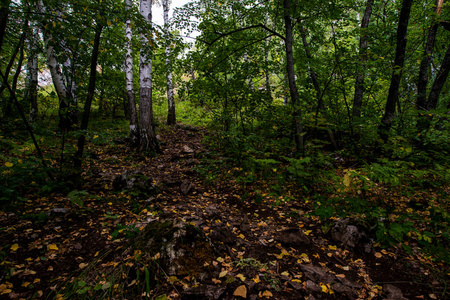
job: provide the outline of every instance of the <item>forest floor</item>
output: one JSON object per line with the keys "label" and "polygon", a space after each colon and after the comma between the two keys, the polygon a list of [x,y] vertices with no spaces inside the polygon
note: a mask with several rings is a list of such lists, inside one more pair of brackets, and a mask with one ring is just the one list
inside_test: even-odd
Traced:
{"label": "forest floor", "polygon": [[[407,253],[399,247],[381,248],[375,246],[364,249],[360,247],[348,247],[332,239],[331,232],[323,233],[320,218],[308,215],[312,208],[311,202],[295,200],[279,203],[272,197],[265,197],[256,202],[242,196],[249,191],[232,181],[207,183],[195,170],[202,162],[201,157],[209,151],[202,142],[206,130],[185,126],[177,126],[161,130],[162,154],[152,157],[136,154],[135,150],[120,142],[113,145],[90,145],[85,163],[84,182],[80,189],[67,195],[55,193],[50,197],[25,196],[28,200],[21,208],[21,212],[0,212],[0,239],[2,243],[0,273],[0,299],[96,299],[100,298],[121,299],[270,299],[443,299],[448,297],[449,265],[433,261],[418,252]],[[178,246],[185,247],[183,264],[175,271],[163,261],[167,255],[158,249],[153,253],[146,253],[136,240],[156,238],[143,233],[153,224],[171,226],[167,221],[180,227],[185,225],[198,231],[188,249],[187,240]],[[149,184],[155,187],[146,197],[136,194],[123,192],[116,178],[126,171],[150,179]],[[143,263],[146,255],[151,263]]]}

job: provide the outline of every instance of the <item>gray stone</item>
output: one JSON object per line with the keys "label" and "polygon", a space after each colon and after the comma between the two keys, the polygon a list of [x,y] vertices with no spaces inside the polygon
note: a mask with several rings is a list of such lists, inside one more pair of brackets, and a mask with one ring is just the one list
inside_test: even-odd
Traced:
{"label": "gray stone", "polygon": [[312,293],[321,293],[322,291],[322,289],[319,284],[316,283],[310,280],[306,281],[306,291]]}
{"label": "gray stone", "polygon": [[308,245],[311,243],[309,239],[304,232],[298,229],[294,228],[281,231],[280,230],[277,240],[281,242],[281,243],[298,246],[301,245]]}
{"label": "gray stone", "polygon": [[383,291],[386,295],[387,293],[386,300],[408,300],[408,299],[404,297],[402,291],[397,287],[393,285],[388,284],[384,284],[386,285],[383,285]]}

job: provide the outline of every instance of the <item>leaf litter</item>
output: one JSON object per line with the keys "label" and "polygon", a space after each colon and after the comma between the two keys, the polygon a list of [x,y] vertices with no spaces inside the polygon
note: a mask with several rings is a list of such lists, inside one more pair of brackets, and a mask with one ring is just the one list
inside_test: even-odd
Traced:
{"label": "leaf litter", "polygon": [[[164,142],[162,155],[150,158],[138,154],[124,144],[102,147],[91,145],[89,150],[97,157],[86,161],[83,190],[69,197],[56,193],[45,199],[28,194],[23,214],[0,212],[0,238],[5,242],[1,256],[0,297],[7,299],[23,298],[86,299],[98,295],[141,299],[149,295],[154,299],[188,299],[194,295],[208,299],[303,299],[382,299],[390,297],[428,299],[439,299],[444,291],[445,280],[435,269],[445,269],[448,277],[448,266],[436,263],[418,253],[408,254],[397,247],[386,249],[375,247],[368,253],[359,250],[342,247],[324,233],[319,218],[306,216],[311,209],[311,203],[288,202],[278,206],[268,196],[258,204],[242,197],[249,192],[233,182],[216,182],[208,185],[194,170],[209,151],[201,141],[206,130],[193,130],[181,126],[162,130],[161,135]],[[197,252],[197,260],[184,258],[182,267],[172,275],[164,262],[168,255],[159,250],[155,253],[147,253],[136,247],[136,240],[142,237],[146,227],[156,222],[169,222],[192,227],[203,235],[211,246],[179,251],[189,258],[189,251]],[[126,171],[135,172],[147,178],[156,188],[152,191],[143,189],[118,190],[113,187],[114,179]],[[206,248],[212,253],[202,253]]]}

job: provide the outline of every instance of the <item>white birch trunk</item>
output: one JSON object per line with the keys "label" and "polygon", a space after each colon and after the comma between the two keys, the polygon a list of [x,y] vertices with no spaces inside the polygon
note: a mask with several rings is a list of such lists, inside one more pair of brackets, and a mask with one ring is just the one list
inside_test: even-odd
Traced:
{"label": "white birch trunk", "polygon": [[[140,146],[141,150],[154,150],[158,149],[153,123],[152,98],[152,60],[151,56],[152,52],[151,46],[152,41],[146,36],[152,36],[152,31],[148,34],[141,33],[140,35],[142,46],[140,53],[140,70],[139,79],[140,89],[139,94],[140,103],[139,107],[140,115]],[[140,13],[146,22],[151,23],[152,15],[151,0],[140,0]]]}
{"label": "white birch trunk", "polygon": [[169,19],[168,15],[169,11],[169,5],[168,0],[162,0],[163,9],[164,25],[164,33],[166,41],[165,50],[166,59],[167,77],[167,88],[168,108],[167,125],[174,125],[176,122],[175,107],[173,87],[171,67],[170,57],[169,34]]}
{"label": "white birch trunk", "polygon": [[[129,109],[130,113],[130,140],[132,145],[138,145],[139,143],[138,121],[136,108],[134,87],[133,78],[133,66],[132,43],[132,36],[131,21],[129,18],[126,22],[125,32],[126,38],[125,46],[126,50],[125,66],[126,82],[126,88],[127,92]],[[132,0],[125,0],[125,9],[128,11],[132,5]]]}

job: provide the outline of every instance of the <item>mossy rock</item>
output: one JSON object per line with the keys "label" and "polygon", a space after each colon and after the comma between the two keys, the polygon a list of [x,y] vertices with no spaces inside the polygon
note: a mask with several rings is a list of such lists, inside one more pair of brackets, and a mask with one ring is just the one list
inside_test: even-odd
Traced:
{"label": "mossy rock", "polygon": [[213,267],[211,263],[214,259],[214,250],[210,241],[202,231],[196,227],[185,223],[173,223],[168,221],[164,222],[150,222],[135,240],[133,247],[137,250],[141,250],[143,254],[143,259],[150,260],[158,256],[158,264],[171,276],[187,276],[189,275],[194,277],[205,276],[211,272]]}

